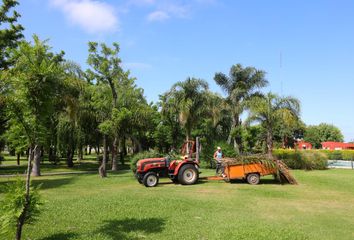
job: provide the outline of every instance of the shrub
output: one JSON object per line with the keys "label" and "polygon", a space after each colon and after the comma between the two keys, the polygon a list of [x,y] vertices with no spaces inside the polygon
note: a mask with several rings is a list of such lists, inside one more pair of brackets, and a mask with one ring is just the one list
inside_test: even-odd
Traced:
{"label": "shrub", "polygon": [[342,160],[354,160],[354,150],[343,150],[341,151],[342,155]]}
{"label": "shrub", "polygon": [[302,151],[301,151],[277,149],[273,151],[273,155],[278,159],[280,159],[284,161],[290,168],[295,169],[316,170],[314,169],[322,170],[327,168],[327,155],[319,151],[308,151],[310,150]]}
{"label": "shrub", "polygon": [[[24,224],[30,224],[34,222],[37,218],[39,214],[40,205],[42,205],[38,191],[38,187],[34,188],[30,188],[29,203],[26,208],[26,190],[25,181],[21,180],[19,177],[15,182],[10,183],[4,186],[5,195],[3,199],[0,204],[0,236],[10,237],[12,234],[14,239],[17,227],[21,214],[25,214],[24,217]],[[27,210],[24,212],[25,208]]]}
{"label": "shrub", "polygon": [[163,157],[163,154],[160,153],[156,151],[145,151],[143,152],[142,152],[135,154],[131,157],[130,163],[130,167],[133,172],[137,171],[136,170],[136,164],[139,160],[149,158],[154,158]]}
{"label": "shrub", "polygon": [[317,151],[325,154],[329,160],[354,160],[354,150],[330,150],[322,149]]}
{"label": "shrub", "polygon": [[329,158],[327,159],[334,160],[339,160],[343,159],[341,151],[336,150],[334,151],[330,151],[327,156]]}

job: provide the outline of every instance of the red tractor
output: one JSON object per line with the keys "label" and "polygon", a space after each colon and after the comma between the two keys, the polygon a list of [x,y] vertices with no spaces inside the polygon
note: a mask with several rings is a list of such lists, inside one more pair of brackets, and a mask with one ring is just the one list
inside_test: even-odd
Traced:
{"label": "red tractor", "polygon": [[167,177],[171,179],[174,183],[179,183],[183,185],[190,185],[194,184],[198,181],[199,175],[199,140],[197,137],[196,142],[190,141],[185,142],[181,150],[182,155],[184,155],[181,160],[171,160],[170,157],[158,158],[154,158],[142,159],[137,162],[137,169],[135,175],[139,183],[143,184],[147,187],[153,187],[157,186],[160,177]]}

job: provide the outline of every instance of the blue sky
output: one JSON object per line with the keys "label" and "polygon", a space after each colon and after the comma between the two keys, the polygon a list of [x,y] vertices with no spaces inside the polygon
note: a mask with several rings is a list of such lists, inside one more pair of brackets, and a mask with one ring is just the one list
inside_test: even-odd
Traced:
{"label": "blue sky", "polygon": [[270,86],[264,90],[297,97],[302,102],[302,118],[306,124],[331,123],[341,128],[346,141],[354,139],[354,93],[354,0],[314,0],[310,1],[300,0],[275,1],[253,0],[121,0],[21,0],[18,10],[22,15],[20,22],[24,25],[26,38],[30,39],[32,34],[37,34],[43,39],[49,39],[54,51],[65,50],[67,58],[77,62],[86,68],[87,41],[97,41],[109,43],[118,42],[121,47],[121,55],[125,68],[130,69],[133,76],[137,77],[137,84],[145,90],[145,95],[149,101],[158,101],[158,95],[166,91],[177,81],[185,80],[188,76],[202,78],[209,82],[211,90],[222,93],[212,80],[215,72],[228,73],[230,66],[237,63],[247,66],[252,66],[266,71]]}

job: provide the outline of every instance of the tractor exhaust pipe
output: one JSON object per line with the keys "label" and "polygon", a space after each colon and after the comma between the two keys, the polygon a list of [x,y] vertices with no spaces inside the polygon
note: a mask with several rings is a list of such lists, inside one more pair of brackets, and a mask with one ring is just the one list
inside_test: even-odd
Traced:
{"label": "tractor exhaust pipe", "polygon": [[200,146],[199,141],[199,137],[196,137],[196,160],[198,164],[200,163],[199,158],[200,152],[199,154]]}

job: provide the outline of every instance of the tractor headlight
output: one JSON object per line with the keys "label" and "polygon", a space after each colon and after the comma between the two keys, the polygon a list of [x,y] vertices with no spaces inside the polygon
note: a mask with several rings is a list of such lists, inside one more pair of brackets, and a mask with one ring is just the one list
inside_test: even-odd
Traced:
{"label": "tractor headlight", "polygon": [[140,168],[141,165],[138,161],[136,165],[138,169],[139,168]]}

